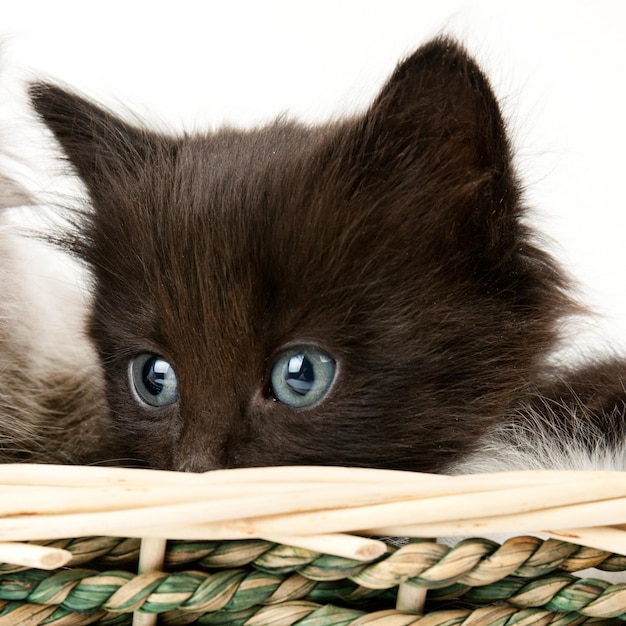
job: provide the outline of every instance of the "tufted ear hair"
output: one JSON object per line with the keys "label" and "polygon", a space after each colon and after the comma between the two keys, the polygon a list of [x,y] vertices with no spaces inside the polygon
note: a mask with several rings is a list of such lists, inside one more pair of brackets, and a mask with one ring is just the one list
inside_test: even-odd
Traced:
{"label": "tufted ear hair", "polygon": [[[153,156],[166,142],[155,134],[127,123],[114,114],[82,97],[53,84],[40,82],[32,84],[29,91],[32,104],[37,114],[58,140],[67,158],[86,185],[94,201],[111,191],[111,182],[130,177],[137,180]],[[173,144],[168,144],[168,148],[173,150]]]}
{"label": "tufted ear hair", "polygon": [[170,181],[165,179],[176,161],[178,145],[175,139],[129,124],[118,116],[81,96],[53,84],[36,83],[30,86],[31,103],[36,112],[58,141],[66,158],[86,186],[91,202],[88,210],[70,212],[68,219],[73,227],[59,237],[55,235],[50,238],[54,243],[70,251],[89,264],[107,268],[113,273],[120,271],[115,264],[113,251],[119,250],[120,242],[124,241],[129,249],[137,249],[149,241],[146,224],[150,222],[150,207],[147,201],[155,195],[155,186],[167,187]]}
{"label": "tufted ear hair", "polygon": [[399,65],[355,130],[355,146],[351,155],[361,173],[359,183],[395,202],[412,207],[412,219],[427,221],[431,230],[442,238],[441,243],[450,252],[449,245],[469,251],[479,250],[485,254],[501,254],[503,244],[513,244],[520,212],[518,186],[514,176],[505,128],[498,104],[487,79],[462,46],[447,38],[438,38],[423,46]]}

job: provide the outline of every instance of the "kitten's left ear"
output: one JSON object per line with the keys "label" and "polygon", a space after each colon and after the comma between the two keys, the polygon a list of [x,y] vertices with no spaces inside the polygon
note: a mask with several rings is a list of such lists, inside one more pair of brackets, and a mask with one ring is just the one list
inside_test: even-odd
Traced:
{"label": "kitten's left ear", "polygon": [[439,38],[423,46],[399,65],[370,108],[354,130],[350,158],[358,177],[356,184],[367,188],[374,194],[383,194],[387,205],[394,201],[410,210],[409,220],[427,220],[434,235],[467,249],[483,249],[501,245],[500,237],[510,235],[519,213],[518,188],[513,173],[508,142],[498,103],[486,78],[462,46],[447,38]]}

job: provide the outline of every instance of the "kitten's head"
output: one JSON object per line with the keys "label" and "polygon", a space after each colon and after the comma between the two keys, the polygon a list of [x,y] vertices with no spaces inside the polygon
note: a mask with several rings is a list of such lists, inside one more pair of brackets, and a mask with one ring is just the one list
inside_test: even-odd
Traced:
{"label": "kitten's head", "polygon": [[137,128],[89,102],[52,85],[38,84],[31,89],[35,109],[55,135],[90,194],[93,208],[80,216],[78,236],[68,236],[69,245],[91,266],[95,277],[95,301],[90,328],[105,368],[109,401],[117,424],[134,442],[136,455],[153,467],[194,470],[236,466],[286,464],[339,464],[438,471],[470,451],[486,428],[510,409],[556,340],[556,324],[569,306],[560,277],[549,257],[535,247],[520,220],[522,209],[500,111],[486,79],[460,46],[444,39],[431,42],[400,64],[366,114],[352,120],[315,128],[283,122],[249,132],[230,130],[173,138]]}

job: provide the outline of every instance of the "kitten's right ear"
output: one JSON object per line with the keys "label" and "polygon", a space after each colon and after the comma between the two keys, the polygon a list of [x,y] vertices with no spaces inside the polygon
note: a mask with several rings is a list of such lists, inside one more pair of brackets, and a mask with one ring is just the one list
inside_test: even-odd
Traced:
{"label": "kitten's right ear", "polygon": [[154,139],[150,133],[129,125],[112,113],[83,98],[56,85],[41,82],[31,85],[29,92],[32,104],[37,114],[55,136],[69,160],[96,199],[102,193],[107,193],[105,181],[118,179],[122,176],[138,177],[154,145]]}

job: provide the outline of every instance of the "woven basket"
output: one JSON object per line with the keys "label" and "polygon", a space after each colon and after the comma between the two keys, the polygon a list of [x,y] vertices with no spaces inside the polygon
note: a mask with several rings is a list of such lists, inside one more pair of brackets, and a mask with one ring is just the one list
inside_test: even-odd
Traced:
{"label": "woven basket", "polygon": [[[343,626],[369,624],[396,626],[472,625],[619,624],[626,620],[626,585],[572,574],[591,567],[608,572],[626,572],[626,511],[626,472],[524,472],[452,477],[366,469],[286,467],[227,470],[198,474],[88,467],[0,465],[0,591],[0,625],[167,624]],[[501,545],[486,539],[465,539],[448,547],[431,538],[542,531],[548,537],[516,536]],[[372,537],[410,537],[400,548]]]}

